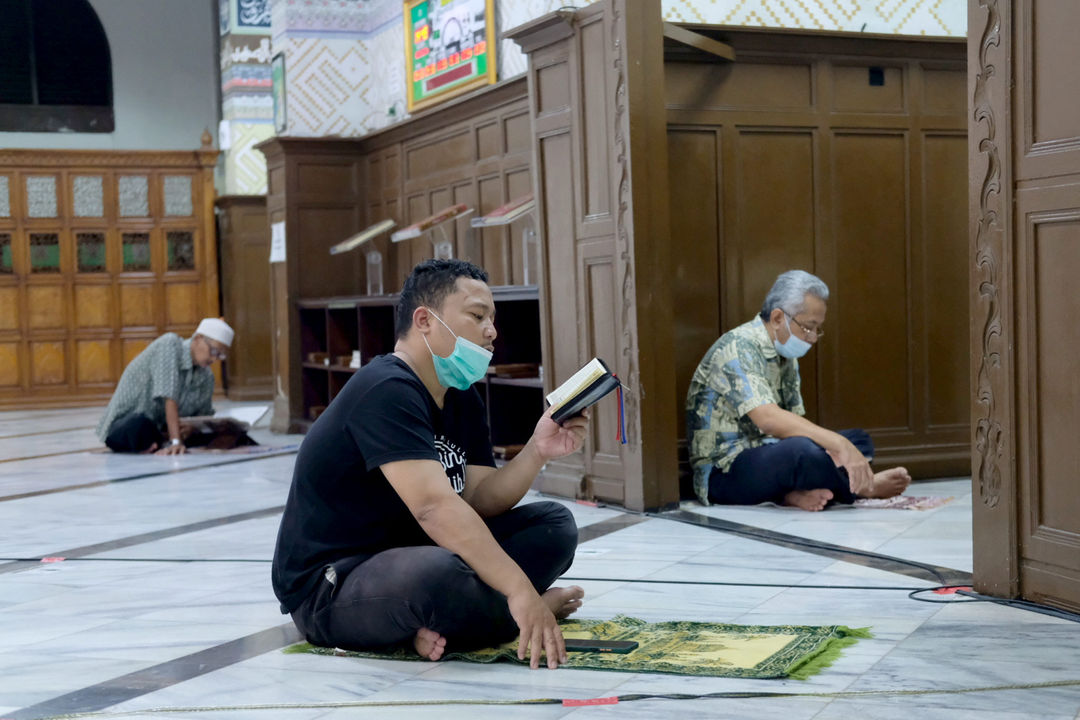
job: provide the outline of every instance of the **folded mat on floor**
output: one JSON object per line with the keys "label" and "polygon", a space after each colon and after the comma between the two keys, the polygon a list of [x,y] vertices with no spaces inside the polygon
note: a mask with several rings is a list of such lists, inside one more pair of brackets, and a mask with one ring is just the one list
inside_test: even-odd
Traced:
{"label": "folded mat on floor", "polygon": [[908,496],[901,495],[890,498],[881,499],[865,498],[857,499],[854,503],[854,508],[900,509],[915,510],[927,510],[940,507],[952,501],[954,497],[926,496]]}
{"label": "folded mat on floor", "polygon": [[[650,623],[620,614],[610,621],[590,620],[568,620],[560,623],[565,637],[638,641],[638,648],[627,654],[588,652],[569,652],[569,662],[562,667],[644,673],[664,673],[700,676],[764,679],[775,678],[804,679],[817,673],[838,658],[843,648],[871,635],[867,628],[853,629],[842,626],[755,626],[683,621]],[[307,653],[396,660],[422,660],[410,647],[379,652],[332,649],[301,643],[285,649],[287,653]],[[501,660],[527,664],[517,658],[517,640],[496,647],[468,652],[449,652],[443,659],[487,663]]]}

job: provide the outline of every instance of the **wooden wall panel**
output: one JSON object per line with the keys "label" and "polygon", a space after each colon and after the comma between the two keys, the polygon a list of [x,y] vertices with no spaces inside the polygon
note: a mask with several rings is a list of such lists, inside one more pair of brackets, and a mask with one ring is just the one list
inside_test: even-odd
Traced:
{"label": "wooden wall panel", "polygon": [[[16,373],[16,379],[0,391],[0,406],[34,407],[105,403],[124,365],[120,342],[133,330],[151,338],[171,329],[187,336],[204,315],[218,315],[217,253],[213,240],[213,173],[217,156],[207,132],[201,149],[189,152],[0,150],[0,173],[10,181],[12,216],[0,219],[0,235],[10,237],[11,272],[0,272],[0,295],[11,299],[0,303],[0,342],[16,349],[16,358],[4,372]],[[183,283],[184,312],[167,318],[166,284]],[[179,263],[169,268],[169,242],[176,232],[187,236]],[[35,240],[55,239],[42,249]],[[125,246],[125,239],[145,240]]]}
{"label": "wooden wall panel", "polygon": [[19,326],[19,316],[20,312],[19,291],[17,287],[0,287],[0,331],[13,330],[17,330]]}
{"label": "wooden wall panel", "polygon": [[1076,290],[1076,277],[1080,262],[1080,212],[1074,211],[1071,219],[1038,222],[1034,227],[1033,248],[1034,312],[1036,316],[1035,359],[1037,377],[1033,434],[1037,440],[1035,468],[1040,481],[1032,512],[1035,526],[1051,527],[1069,533],[1080,540],[1080,493],[1076,493],[1076,477],[1080,464],[1080,446],[1075,433],[1080,426],[1080,391],[1075,354],[1071,349],[1080,348],[1080,294]]}
{"label": "wooden wall panel", "polygon": [[222,313],[237,333],[223,367],[228,398],[238,401],[271,399],[273,392],[272,369],[273,343],[270,314],[269,266],[270,236],[265,196],[223,196],[216,203],[219,213],[218,232],[222,280]]}
{"label": "wooden wall panel", "polygon": [[595,231],[611,233],[613,229],[610,223],[611,203],[611,183],[608,175],[610,166],[609,144],[610,122],[608,115],[607,69],[605,59],[606,44],[603,35],[604,23],[597,21],[582,25],[580,33],[582,88],[580,99],[582,107],[581,159],[584,183],[582,189],[583,197],[579,207],[585,222],[610,221]]}
{"label": "wooden wall panel", "polygon": [[30,341],[31,383],[36,386],[51,386],[66,384],[66,368],[64,343],[60,341]]}
{"label": "wooden wall panel", "polygon": [[[869,432],[911,429],[909,299],[908,294],[906,156],[905,137],[895,135],[839,134],[833,138],[833,192],[836,253],[838,261],[830,302],[827,342],[833,374],[830,384],[837,390],[821,408],[822,423],[831,428],[862,427]],[[871,293],[881,300],[869,309],[860,299]]]}
{"label": "wooden wall panel", "polygon": [[183,329],[197,324],[205,315],[200,306],[200,289],[198,283],[186,283],[170,282],[165,287],[166,326],[170,328],[177,328],[183,336]]}
{"label": "wooden wall panel", "polygon": [[133,339],[125,339],[121,341],[122,349],[122,363],[124,368],[152,342],[153,338],[135,338]]}
{"label": "wooden wall panel", "polygon": [[74,288],[75,325],[79,328],[110,328],[115,317],[112,300],[113,296],[113,288],[109,285],[81,285]]}
{"label": "wooden wall panel", "polygon": [[120,324],[127,328],[154,327],[157,323],[155,305],[154,301],[155,289],[153,285],[124,283],[119,286],[120,300]]}
{"label": "wooden wall panel", "polygon": [[953,429],[958,431],[960,441],[966,438],[970,420],[970,357],[955,350],[958,339],[966,338],[968,330],[967,287],[955,280],[966,272],[968,265],[967,247],[955,241],[954,229],[966,225],[967,141],[963,135],[929,135],[923,141],[923,203],[925,221],[923,227],[923,273],[921,305],[926,308],[918,346],[925,349],[926,384],[921,389],[926,410],[925,421],[929,428]]}
{"label": "wooden wall panel", "polygon": [[21,381],[21,377],[19,360],[20,356],[20,348],[19,343],[9,342],[0,342],[0,387],[11,388],[19,388]]}
{"label": "wooden wall panel", "polygon": [[26,288],[28,322],[27,327],[32,330],[53,329],[65,328],[68,322],[67,313],[67,306],[64,295],[64,287],[57,285],[34,285]]}
{"label": "wooden wall panel", "polygon": [[[719,219],[720,179],[720,136],[716,131],[676,128],[668,128],[669,167],[669,204],[673,238],[691,238],[692,242],[679,243],[684,254],[672,280],[675,307],[685,314],[692,314],[698,321],[694,323],[678,323],[675,328],[675,344],[681,351],[673,354],[676,367],[676,398],[685,398],[697,363],[721,332],[719,293],[721,265],[720,260],[721,236]],[[685,413],[679,413],[678,422],[679,437],[685,437]]]}
{"label": "wooden wall panel", "polygon": [[105,339],[101,340],[76,340],[76,377],[79,385],[102,384],[109,384],[117,379],[113,377],[111,353],[111,340]]}
{"label": "wooden wall panel", "polygon": [[[676,276],[700,274],[701,298],[697,304],[677,302],[675,356],[693,356],[677,378],[680,405],[685,402],[685,385],[708,345],[702,336],[721,318],[714,337],[754,316],[777,273],[799,267],[821,275],[832,291],[824,339],[800,364],[808,416],[830,428],[865,427],[875,435],[879,464],[903,463],[921,478],[967,473],[967,352],[964,342],[968,313],[962,292],[966,263],[964,202],[960,199],[966,183],[964,61],[961,42],[815,35],[807,32],[698,27],[694,29],[734,47],[736,62],[720,61],[671,42],[666,49],[666,101],[672,171],[693,198],[714,172],[721,183],[716,204],[686,199],[680,212],[671,212]],[[716,168],[690,162],[674,140],[690,130],[714,132],[722,141]],[[706,283],[713,278],[695,245],[708,239],[715,243],[720,280],[710,300]]]}

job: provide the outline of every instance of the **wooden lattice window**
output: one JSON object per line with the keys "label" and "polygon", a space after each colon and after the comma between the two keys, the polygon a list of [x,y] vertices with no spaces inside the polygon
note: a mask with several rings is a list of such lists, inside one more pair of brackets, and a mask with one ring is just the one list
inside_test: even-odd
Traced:
{"label": "wooden lattice window", "polygon": [[79,273],[100,273],[106,271],[106,246],[104,233],[98,232],[83,232],[77,234],[77,267]]}
{"label": "wooden lattice window", "polygon": [[168,231],[167,236],[168,271],[195,270],[195,259],[194,236],[191,231]]}
{"label": "wooden lattice window", "polygon": [[126,272],[149,271],[151,267],[150,239],[148,233],[123,233],[122,238],[123,270]]}
{"label": "wooden lattice window", "polygon": [[60,273],[60,248],[59,237],[57,233],[31,233],[29,245],[30,253],[30,268],[32,273]]}
{"label": "wooden lattice window", "polygon": [[11,235],[6,233],[0,233],[0,274],[14,274],[14,267]]}

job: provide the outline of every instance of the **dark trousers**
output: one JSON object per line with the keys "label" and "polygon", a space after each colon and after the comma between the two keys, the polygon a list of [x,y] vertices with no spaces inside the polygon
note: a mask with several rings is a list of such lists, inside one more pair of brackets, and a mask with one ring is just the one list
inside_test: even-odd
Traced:
{"label": "dark trousers", "polygon": [[[483,582],[459,556],[437,545],[393,548],[375,555],[332,583],[324,577],[313,593],[291,614],[296,626],[313,645],[351,649],[378,649],[410,642],[420,628],[428,628],[447,638],[448,649],[463,650],[492,646],[515,638],[518,629],[509,612],[506,597]],[[571,566],[577,543],[577,529],[571,512],[556,502],[538,502],[518,507],[486,521],[496,541],[527,575],[540,594]]]}
{"label": "dark trousers", "polygon": [[[837,467],[824,448],[806,437],[792,437],[747,450],[739,454],[727,473],[715,468],[712,472],[709,483],[709,498],[712,503],[747,505],[768,502],[782,503],[784,496],[794,490],[828,489],[833,492],[833,502],[850,504],[857,498],[851,491],[846,469]],[[861,429],[838,431],[868,458],[872,459],[874,450],[871,438]]]}
{"label": "dark trousers", "polygon": [[164,438],[156,424],[146,415],[139,413],[132,413],[116,420],[110,425],[105,442],[106,446],[115,452],[134,453],[146,452],[155,442],[160,448]]}

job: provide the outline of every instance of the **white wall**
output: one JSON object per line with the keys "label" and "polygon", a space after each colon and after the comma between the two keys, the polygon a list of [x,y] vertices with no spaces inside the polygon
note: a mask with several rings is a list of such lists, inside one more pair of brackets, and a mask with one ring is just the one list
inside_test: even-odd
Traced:
{"label": "white wall", "polygon": [[111,133],[0,133],[0,147],[11,148],[141,150],[181,150],[199,148],[202,131],[208,129],[216,140],[219,114],[218,87],[220,80],[216,47],[218,32],[217,0],[89,0],[105,30],[109,42],[112,60],[115,130]]}

